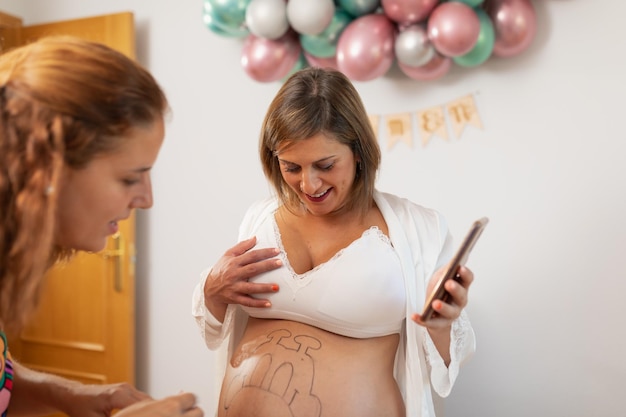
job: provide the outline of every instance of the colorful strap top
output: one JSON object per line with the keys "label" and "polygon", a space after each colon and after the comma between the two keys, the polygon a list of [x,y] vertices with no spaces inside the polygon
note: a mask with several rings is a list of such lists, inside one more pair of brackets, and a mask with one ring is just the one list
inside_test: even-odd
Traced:
{"label": "colorful strap top", "polygon": [[11,395],[11,391],[13,386],[13,379],[14,375],[11,357],[9,352],[7,339],[4,333],[0,330],[0,417],[6,417]]}

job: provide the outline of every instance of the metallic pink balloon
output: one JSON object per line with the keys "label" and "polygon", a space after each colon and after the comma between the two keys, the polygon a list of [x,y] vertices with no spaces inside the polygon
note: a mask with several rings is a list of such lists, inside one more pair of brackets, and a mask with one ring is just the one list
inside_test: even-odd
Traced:
{"label": "metallic pink balloon", "polygon": [[283,36],[275,40],[266,39],[250,34],[244,42],[242,51],[241,64],[246,73],[255,80],[261,82],[266,82],[277,81],[285,77],[298,61],[300,57],[301,49],[298,36],[294,31],[290,30]]}
{"label": "metallic pink balloon", "polygon": [[316,57],[310,54],[305,51],[303,51],[306,60],[310,66],[322,68],[332,68],[338,70],[337,60],[335,56],[324,58],[320,57]]}
{"label": "metallic pink balloon", "polygon": [[530,0],[489,0],[485,2],[485,10],[493,22],[496,36],[493,52],[494,56],[505,57],[510,57],[518,54],[527,49],[534,39],[536,31],[536,17],[535,10]]}
{"label": "metallic pink balloon", "polygon": [[390,68],[393,63],[394,57],[395,25],[383,14],[368,14],[360,17],[349,23],[340,35],[337,45],[337,63],[339,70],[351,79],[357,81],[369,81],[385,74]]}
{"label": "metallic pink balloon", "polygon": [[476,12],[469,6],[461,2],[451,1],[452,2],[442,3],[433,10],[428,20],[427,27],[427,31],[431,42],[438,52],[444,55],[452,57],[463,55],[469,52],[473,48],[477,41],[480,33],[480,20]]}
{"label": "metallic pink balloon", "polygon": [[436,54],[426,65],[415,67],[410,67],[398,61],[398,65],[402,72],[409,77],[416,80],[421,80],[425,81],[438,79],[447,74],[451,67],[453,62],[451,58],[444,56],[440,54]]}
{"label": "metallic pink balloon", "polygon": [[426,20],[439,0],[382,0],[381,3],[384,12],[388,18],[402,25],[408,25]]}

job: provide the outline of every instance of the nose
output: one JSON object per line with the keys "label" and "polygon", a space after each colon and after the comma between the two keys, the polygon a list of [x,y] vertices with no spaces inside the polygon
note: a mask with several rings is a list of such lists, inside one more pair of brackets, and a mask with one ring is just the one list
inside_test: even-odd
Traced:
{"label": "nose", "polygon": [[311,170],[303,170],[301,179],[300,184],[300,190],[305,193],[310,194],[315,194],[318,190],[322,182],[315,172]]}
{"label": "nose", "polygon": [[153,196],[152,191],[151,180],[149,176],[146,177],[145,184],[141,188],[138,193],[133,199],[131,203],[131,208],[136,208],[147,209],[153,207]]}

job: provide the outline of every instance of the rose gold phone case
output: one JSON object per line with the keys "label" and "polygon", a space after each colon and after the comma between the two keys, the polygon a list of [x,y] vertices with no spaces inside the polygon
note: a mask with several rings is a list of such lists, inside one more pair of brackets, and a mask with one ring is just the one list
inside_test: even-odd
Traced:
{"label": "rose gold phone case", "polygon": [[460,267],[466,263],[470,253],[478,239],[481,235],[488,222],[488,217],[483,217],[473,223],[469,231],[457,251],[448,265],[448,268],[437,283],[434,290],[432,291],[425,304],[424,309],[421,315],[422,320],[428,320],[435,312],[432,307],[432,301],[439,299],[445,302],[449,299],[449,294],[444,287],[445,282],[450,279],[457,279],[458,271]]}

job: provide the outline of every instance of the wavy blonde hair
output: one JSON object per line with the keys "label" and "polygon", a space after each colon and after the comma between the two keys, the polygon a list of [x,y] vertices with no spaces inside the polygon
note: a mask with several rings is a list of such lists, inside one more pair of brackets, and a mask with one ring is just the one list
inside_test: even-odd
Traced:
{"label": "wavy blonde hair", "polygon": [[148,125],[163,117],[168,108],[166,97],[154,78],[139,64],[107,46],[73,37],[54,35],[0,55],[0,324],[15,331],[20,328],[36,305],[41,284],[47,268],[62,255],[71,252],[72,248],[56,248],[54,242],[57,195],[55,189],[64,165],[78,170],[87,165],[95,156],[116,150],[123,144],[125,134],[134,127]]}

